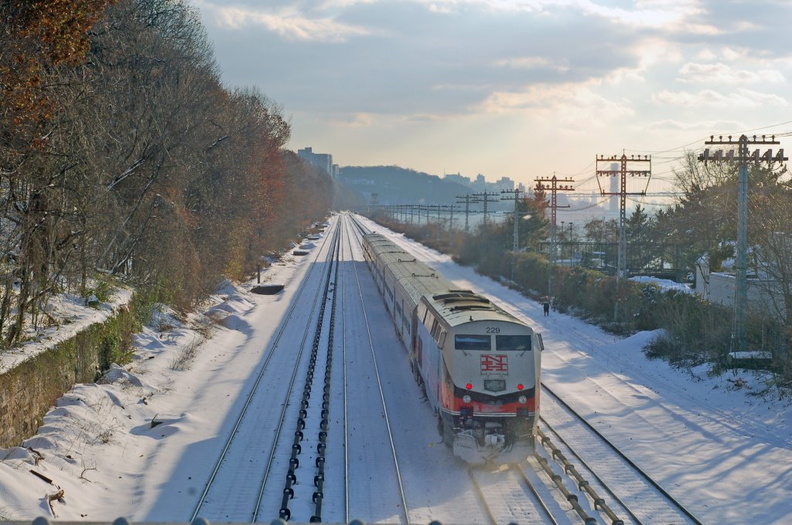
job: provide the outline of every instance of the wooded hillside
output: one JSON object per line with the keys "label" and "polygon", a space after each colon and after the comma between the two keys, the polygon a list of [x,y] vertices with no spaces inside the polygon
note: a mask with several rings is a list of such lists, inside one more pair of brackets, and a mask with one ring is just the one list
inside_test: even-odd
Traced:
{"label": "wooded hillside", "polygon": [[0,335],[5,346],[18,341],[25,319],[35,318],[51,294],[66,291],[86,296],[98,290],[96,283],[111,276],[122,277],[143,292],[179,307],[188,307],[205,296],[223,276],[239,278],[253,270],[262,253],[282,248],[290,237],[328,212],[333,185],[328,175],[302,163],[295,154],[283,149],[291,130],[278,105],[257,90],[222,86],[212,50],[196,11],[180,0],[3,0],[0,5],[3,24],[0,33],[0,323]]}

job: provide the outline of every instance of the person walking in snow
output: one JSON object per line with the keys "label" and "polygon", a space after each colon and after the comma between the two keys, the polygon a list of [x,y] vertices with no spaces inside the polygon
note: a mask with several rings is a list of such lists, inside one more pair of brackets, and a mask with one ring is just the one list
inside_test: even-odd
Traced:
{"label": "person walking in snow", "polygon": [[550,304],[549,300],[546,296],[543,303],[543,308],[544,316],[549,316],[550,308]]}

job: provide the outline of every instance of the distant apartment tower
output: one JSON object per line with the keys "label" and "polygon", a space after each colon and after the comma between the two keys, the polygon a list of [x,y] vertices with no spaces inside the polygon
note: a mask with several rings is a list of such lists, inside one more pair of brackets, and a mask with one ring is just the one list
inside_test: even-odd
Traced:
{"label": "distant apartment tower", "polygon": [[[620,190],[620,175],[619,177],[620,164],[616,163],[612,163],[610,166],[610,170],[615,173],[610,178],[610,187],[609,192],[612,194],[617,194]],[[610,196],[609,211],[612,213],[619,213],[619,198],[615,195]]]}
{"label": "distant apartment tower", "polygon": [[494,184],[496,190],[505,191],[513,191],[515,187],[515,182],[508,177],[504,176]]}
{"label": "distant apartment tower", "polygon": [[338,165],[333,164],[332,154],[313,153],[312,147],[307,147],[302,149],[298,149],[298,155],[303,161],[316,166],[325,170],[331,177],[336,178],[338,170]]}

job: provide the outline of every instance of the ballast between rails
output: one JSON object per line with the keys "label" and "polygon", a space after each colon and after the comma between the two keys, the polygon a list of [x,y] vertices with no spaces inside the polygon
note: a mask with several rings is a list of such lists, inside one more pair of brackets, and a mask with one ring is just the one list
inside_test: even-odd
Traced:
{"label": "ballast between rails", "polygon": [[[314,463],[315,471],[313,478],[314,489],[311,498],[314,510],[310,522],[321,522],[322,505],[324,496],[326,440],[329,428],[330,382],[332,367],[332,353],[334,341],[334,322],[336,307],[338,273],[340,258],[341,232],[340,225],[335,231],[330,250],[332,254],[321,295],[321,300],[310,353],[308,366],[304,379],[302,396],[296,420],[296,425],[290,450],[290,455],[279,512],[279,519],[290,520],[292,513],[290,502],[295,496],[294,486],[297,482],[297,476],[300,465],[300,457],[303,452],[302,442],[310,426],[309,408],[311,395],[314,385],[316,368],[324,361],[324,373],[322,383],[322,401],[318,429],[313,428],[317,433],[317,445]],[[320,350],[328,300],[332,295],[327,330],[326,352],[322,356]]]}

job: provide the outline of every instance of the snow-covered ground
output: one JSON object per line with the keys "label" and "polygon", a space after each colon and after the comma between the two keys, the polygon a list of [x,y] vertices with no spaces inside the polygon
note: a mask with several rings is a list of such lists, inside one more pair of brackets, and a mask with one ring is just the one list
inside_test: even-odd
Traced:
{"label": "snow-covered ground", "polygon": [[[200,315],[182,323],[167,315],[137,336],[135,362],[109,374],[103,384],[79,385],[58,401],[35,436],[17,448],[0,450],[0,520],[25,520],[54,514],[61,520],[108,521],[122,515],[136,521],[187,520],[189,516],[174,508],[196,497],[194,474],[203,472],[229,413],[234,411],[252,370],[259,361],[309,263],[309,258],[289,255],[265,271],[262,281],[287,284],[283,294],[262,297],[246,291],[255,283],[226,287],[216,295],[209,323]],[[656,333],[641,333],[627,339],[616,338],[576,319],[556,313],[544,318],[539,304],[453,263],[450,259],[393,234],[393,238],[412,247],[418,255],[460,285],[486,293],[542,331],[546,347],[543,357],[543,380],[706,523],[785,523],[792,512],[792,411],[787,401],[753,396],[761,387],[761,377],[742,371],[710,379],[705,370],[681,371],[645,358],[640,348]],[[417,472],[430,463],[446,464],[449,450],[431,444],[431,428],[418,432],[423,443],[411,462]],[[378,509],[374,490],[363,507],[374,510],[371,516],[351,515],[369,521],[386,521],[395,514]],[[426,493],[443,483],[443,470],[427,469]],[[467,496],[450,491],[443,505],[457,507],[466,505]],[[446,515],[440,505],[418,513],[419,518],[436,519]],[[390,336],[394,330],[384,325],[381,333]],[[424,477],[407,473],[414,484]],[[62,498],[49,500],[63,489]],[[163,422],[152,428],[152,418]]]}

